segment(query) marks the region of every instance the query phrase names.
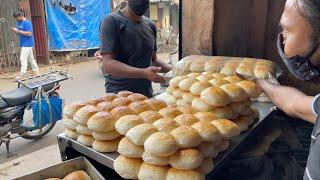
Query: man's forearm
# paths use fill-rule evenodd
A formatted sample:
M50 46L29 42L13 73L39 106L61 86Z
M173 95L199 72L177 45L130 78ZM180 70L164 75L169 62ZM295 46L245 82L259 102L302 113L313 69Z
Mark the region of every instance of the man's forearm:
M114 76L128 78L145 78L144 76L143 69L136 68L125 64L121 62L116 60L112 60L108 59L109 60L103 60L104 68L107 73L112 75Z
M19 34L26 36L32 36L32 32L27 31L23 31L19 30L18 33Z
M260 85L264 91L276 106L282 110L286 113L291 116L298 117L313 123L315 122L316 117L313 113L311 105L313 98L314 97L308 96L306 95L294 88L283 86L275 85L268 83L264 82L266 83L260 83Z

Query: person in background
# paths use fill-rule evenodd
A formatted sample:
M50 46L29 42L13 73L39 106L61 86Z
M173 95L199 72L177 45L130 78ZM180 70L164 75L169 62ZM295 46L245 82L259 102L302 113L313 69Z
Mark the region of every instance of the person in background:
M17 22L17 27L11 27L10 29L19 36L21 51L20 58L21 68L20 75L15 79L20 79L26 77L26 75L28 67L28 62L30 63L33 73L33 75L38 76L39 74L39 69L36 61L33 54L34 39L33 34L33 30L31 21L26 19L21 11L15 11L14 13L13 11L13 16Z
M277 46L280 55L284 63L292 74L297 78L303 81L318 81L320 77L320 0L287 0L280 24L283 30L279 37ZM306 180L316 180L320 179L320 106L320 94L314 97L305 95L305 94L294 88L271 84L263 80L258 80L258 83L262 89L270 98L277 107L292 117L297 117L314 124L311 140L309 155L303 179Z
M158 73L165 73L171 70L172 66L161 61L157 56L156 37L157 37L155 24L151 20L144 16L143 15L148 11L150 0L128 0L126 7L118 12L112 13L103 20L100 27L100 33L101 45L100 49L105 72L106 85L106 91L109 92L115 93L126 90L142 94L148 97L152 97L153 93L151 82L160 83L164 83L164 78Z

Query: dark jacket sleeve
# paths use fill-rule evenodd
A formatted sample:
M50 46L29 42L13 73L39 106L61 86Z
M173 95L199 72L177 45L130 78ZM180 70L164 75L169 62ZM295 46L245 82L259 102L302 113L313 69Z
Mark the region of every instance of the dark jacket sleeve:
M119 31L116 20L113 16L107 16L102 22L100 26L100 37L101 45L100 49L102 54L105 53L117 53L119 46L119 42L120 42L119 38L120 36Z

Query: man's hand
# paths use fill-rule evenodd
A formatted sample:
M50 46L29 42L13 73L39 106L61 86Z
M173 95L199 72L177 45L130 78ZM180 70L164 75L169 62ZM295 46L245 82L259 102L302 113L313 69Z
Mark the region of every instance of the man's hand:
M16 28L12 27L10 27L11 31L13 31L13 32L18 34L19 32L20 31Z
M161 67L156 67L152 66L150 67L149 67L143 70L144 72L145 78L155 83L164 83L165 81L165 79L157 73L161 71Z
M102 60L102 58L101 51L99 50L97 51L96 51L94 55L98 60Z

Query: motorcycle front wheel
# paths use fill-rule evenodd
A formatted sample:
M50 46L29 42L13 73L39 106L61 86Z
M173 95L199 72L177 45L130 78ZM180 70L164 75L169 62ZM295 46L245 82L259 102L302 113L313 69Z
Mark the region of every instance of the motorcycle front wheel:
M32 140L36 140L40 139L51 131L54 127L56 123L55 122L53 123L47 124L47 125L40 129L38 129L31 131L27 131L22 134L21 137L25 139Z

